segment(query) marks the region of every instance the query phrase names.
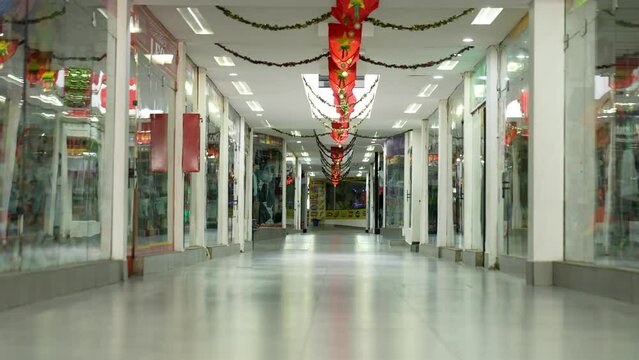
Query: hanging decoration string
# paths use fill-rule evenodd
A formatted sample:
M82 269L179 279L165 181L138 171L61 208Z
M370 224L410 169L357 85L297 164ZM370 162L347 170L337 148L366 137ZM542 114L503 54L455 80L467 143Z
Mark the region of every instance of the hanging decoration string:
M474 48L474 46L468 46L461 49L461 50L446 57L435 61L431 61L424 63L407 65L387 63L371 59L363 55L360 56L360 60L371 64L389 68L405 70L415 70L421 68L427 68L435 66L452 59Z
M62 61L90 61L97 62L101 61L107 57L107 56L106 52L100 56L85 57L81 56L76 57L68 56L69 57L59 56L54 54L51 56L55 59Z
M248 20L224 7L220 6L215 7L222 12L225 16L229 18L244 24L263 30L273 31L296 30L307 28L313 25L323 22L327 20L332 16L330 11L319 16L300 23L289 25L274 25L262 23L258 23L253 21Z
M219 43L215 43L215 45L235 56L248 62L258 65L262 65L274 67L280 67L284 68L293 67L310 64L318 61L329 56L329 52L323 53L314 57L302 60L279 63L261 60L254 59L230 49L227 47Z
M236 21L262 30L273 31L298 30L307 28L313 25L318 24L327 20L332 16L331 11L306 21L290 25L277 25L264 23L260 23L246 19L240 15L233 12L227 8L220 6L215 7L227 17ZM370 17L365 20L375 26L388 29L416 32L429 30L442 27L456 21L465 16L473 12L475 8L469 8L460 13L438 21L428 24L421 24L409 25L395 24L383 21L376 18Z
M260 65L280 67L286 68L309 64L330 56L329 51L308 59L279 63L256 59L247 56L239 53L219 43L215 43L215 45L237 57L253 64ZM408 70L415 70L415 69L432 67L440 64L445 61L450 60L474 48L474 46L468 46L444 58L434 61L430 61L426 63L406 65L387 63L369 58L363 55L360 56L360 60L371 64L395 69Z
M1 21L5 23L9 23L17 25L21 25L34 24L53 19L63 15L66 13L66 6L63 6L60 10L56 10L48 15L37 18L31 19L27 18L20 20L15 20L4 18Z
M368 136L357 134L349 134L356 138L368 139L377 140L384 140L388 139L405 134L411 131L410 129L405 131L395 134L387 136ZM293 135L288 132L283 131L275 128L269 128L272 130L282 135L288 136L294 138L313 138L317 136L328 136L332 134L330 132L320 133L313 135Z
M367 119L372 111L372 105L375 101L375 97L373 97L372 101L368 103L364 109L363 109L357 114L349 118L352 119L360 119L358 123L354 126L350 126L348 130L353 129L361 125L363 121ZM311 107L313 113L320 116L321 118L318 117L317 119L320 123L322 125L328 129L333 129L332 126L322 120L323 119L332 122L338 122L338 120L333 119L324 114L321 110L319 110L311 99L307 97L307 99ZM365 116L363 115L368 114Z
M382 21L376 18L370 17L364 21L369 22L375 26L383 28L391 29L396 30L416 32L429 30L441 27L449 24L475 11L475 8L468 8L460 13L433 23L427 24L417 24L408 26L404 25L395 24L387 22Z
M303 79L304 85L312 95L325 105L330 106L336 108L340 108L343 106L339 105L332 104L321 97L316 93L308 83L304 77ZM380 77L378 76L369 91L362 95L362 97L353 104L347 104L350 106L357 106L360 102L364 101L367 97L371 95L377 86L379 81Z
M605 13L615 18L615 23L620 26L628 28L639 28L639 24L630 22L625 20L616 19L616 14L611 11L607 9L605 10L601 10Z

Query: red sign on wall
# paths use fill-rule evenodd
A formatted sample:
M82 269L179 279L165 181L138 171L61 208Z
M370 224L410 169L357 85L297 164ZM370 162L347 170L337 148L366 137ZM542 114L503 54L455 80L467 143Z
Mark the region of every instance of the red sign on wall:
M182 164L184 173L192 173L200 171L200 114L194 113L185 113L183 116L183 143Z
M168 127L168 114L164 113L160 114L151 114L151 168L152 172L168 173L168 147L167 143Z

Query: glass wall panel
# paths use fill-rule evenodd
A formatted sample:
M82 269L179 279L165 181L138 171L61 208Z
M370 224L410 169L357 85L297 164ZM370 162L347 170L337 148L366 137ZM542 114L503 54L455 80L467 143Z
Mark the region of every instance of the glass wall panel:
M196 110L198 94L197 67L191 60L187 58L185 76L184 91L185 89L185 113L192 113ZM184 221L184 247L188 248L190 244L190 231L191 215L192 193L192 188L191 183L192 177L190 173L184 173L184 209L183 213Z
M152 117L158 114L168 114L169 129L175 120L177 42L171 37L145 7L135 6L132 16L132 21L139 30L132 34L131 64L130 95L130 127L129 152L131 173L135 175L130 180L130 221L129 256L133 257L153 253L173 251L173 240L168 234L169 221L168 212L169 197L168 184L168 166L152 159L152 151L160 154L167 159L169 155L160 150L165 143L168 150L173 145L168 131L158 132L163 138L152 139Z
M213 246L218 244L218 194L220 154L220 130L222 122L224 99L211 80L207 78L206 94L207 100L207 135L206 186L207 190L206 201L206 246Z
M228 131L229 135L228 150L228 167L229 171L228 178L228 234L229 244L233 243L238 241L238 234L236 233L238 226L238 196L239 196L237 187L238 183L238 178L236 172L239 168L238 164L239 160L242 155L239 151L241 131L240 130L240 124L241 118L239 114L234 108L229 105Z
M464 181L464 126L463 122L464 110L464 89L462 83L453 93L448 101L448 118L450 126L451 135L452 175L452 210L453 235L448 246L462 248L463 236L463 221Z
M438 205L438 177L439 147L439 112L435 111L428 119L428 138L429 136L427 153L428 153L427 165L428 177L428 235L428 244L436 244L437 233Z
M619 267L639 267L639 139L639 35L639 4L635 1L622 1L614 2L601 0L588 2L576 1L566 1L566 32L570 40L566 52L566 74L565 213L565 255L567 260Z
M0 272L27 271L110 258L110 239L101 242L103 201L105 159L109 154L104 142L107 110L106 79L111 75L107 68L107 43L115 38L108 33L107 20L96 8L106 6L108 1L63 2L42 0L38 1L5 1L1 6L3 21L0 37L0 186ZM40 22L29 19L47 18Z
M286 222L290 225L294 225L295 221L295 201L296 179L296 159L293 155L289 153L287 157L286 167L287 171L286 184Z
M405 158L405 135L403 134L394 137L387 140L385 145L386 163L386 185L385 214L386 227L391 228L402 228L404 225L404 180L405 170L404 166Z
M527 256L528 250L528 140L529 117L528 107L530 76L529 35L528 29L524 28L521 32L510 37L505 43L501 55L501 84L500 109L502 122L503 156L502 190L503 206L504 242L500 250L503 254L521 257Z
M485 184L485 165L486 143L485 139L486 133L485 119L487 79L487 74L486 60L482 60L476 67L471 76L471 92L470 101L471 123L466 127L467 135L471 138L465 143L471 147L465 150L466 154L465 160L466 168L466 186L471 189L472 195L472 201L467 205L471 209L470 214L473 214L470 219L466 219L467 223L471 225L472 229L470 245L473 250L484 251L485 225L485 205L486 201ZM472 163L472 167L467 165Z
M253 194L253 218L257 221L257 225L261 227L281 227L282 223L282 215L284 210L282 202L282 185L283 151L284 143L283 139L263 134L255 134L253 139L254 155Z

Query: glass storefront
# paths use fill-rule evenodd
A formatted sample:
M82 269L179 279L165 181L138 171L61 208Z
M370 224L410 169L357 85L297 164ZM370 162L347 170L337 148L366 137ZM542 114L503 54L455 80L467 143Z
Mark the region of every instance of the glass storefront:
M254 134L253 141L254 154L253 195L253 219L257 220L257 225L261 227L282 227L283 207L282 200L282 183L283 153L284 143L283 139L263 134Z
M436 244L437 235L438 195L438 182L439 150L439 112L435 111L428 119L428 146L427 151L428 157L427 161L428 181L427 195L428 203L428 244Z
M206 92L207 104L207 113L206 122L207 126L206 163L206 226L205 232L206 246L212 246L218 245L218 206L220 151L220 132L222 121L224 102L223 97L211 80L207 78Z
M130 95L130 125L129 152L131 173L135 175L130 180L130 220L129 253L130 257L173 250L172 237L168 236L169 220L168 157L172 143L169 131L175 120L177 42L164 29L146 8L135 6L132 17L138 31L132 33Z
M287 225L294 225L295 221L295 200L296 178L296 159L293 154L289 153L287 157L286 168L287 177L286 175L286 221Z
M522 257L528 256L528 142L529 114L528 110L530 75L529 36L527 25L527 19L523 19L524 23L518 27L516 32L510 35L503 45L501 56L501 68L500 79L502 92L500 98L500 120L503 157L502 172L503 230L503 242L500 250L500 254Z
M234 108L229 105L228 124L228 132L229 136L228 149L228 230L228 243L231 244L238 241L238 235L236 232L238 228L238 197L239 195L237 187L238 183L237 172L239 168L238 163L239 159L242 155L239 151L241 134L240 127L241 118L239 114Z
M471 148L465 149L466 153L465 160L467 165L466 180L466 185L471 193L469 194L472 201L467 205L471 209L470 214L473 214L467 222L471 226L470 241L466 243L474 250L484 251L485 225L485 206L486 202L485 195L486 176L485 172L486 136L485 116L486 112L487 69L485 59L476 66L471 76L470 87L469 111L471 114L471 123L466 126L466 131L469 138L467 143Z
M185 82L184 86L185 94L184 113L194 113L197 106L198 90L197 71L197 67L191 60L187 58L185 76ZM188 248L191 242L190 239L190 232L192 201L192 189L191 182L192 178L191 173L184 173L184 210L183 214L184 220L184 248Z
M405 158L405 135L403 134L388 139L385 144L386 166L385 172L386 176L385 203L385 227L390 228L402 228L404 225L404 196Z
M107 43L114 40L115 35L108 32L107 19L95 10L97 6L105 6L106 1L62 2L45 0L36 2L14 1L2 4L3 17L0 58L0 272L27 271L110 258L110 239L101 239L105 163L109 152L105 147L105 124L107 113L106 78L113 75L107 69Z
M461 248L463 241L464 221L463 217L464 201L464 119L464 88L462 83L453 93L448 101L448 118L450 126L451 138L451 163L452 175L452 213L453 235L449 240L448 247L454 247Z
M566 63L565 194L565 252L566 260L598 264L617 267L639 267L639 127L639 12L639 4L632 1L566 1L566 33L569 39L565 59Z

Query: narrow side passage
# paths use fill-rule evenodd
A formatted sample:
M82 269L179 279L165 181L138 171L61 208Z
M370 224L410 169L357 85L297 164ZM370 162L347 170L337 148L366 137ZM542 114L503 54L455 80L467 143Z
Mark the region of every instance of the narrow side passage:
M339 230L291 236L284 242L271 242L257 245L256 252L219 260L175 272L90 291L0 313L0 358L9 360L108 359L368 359L617 359L635 359L639 351L639 307L562 289L526 287L523 281L503 274L472 269L410 253L406 248L389 248L377 236Z

